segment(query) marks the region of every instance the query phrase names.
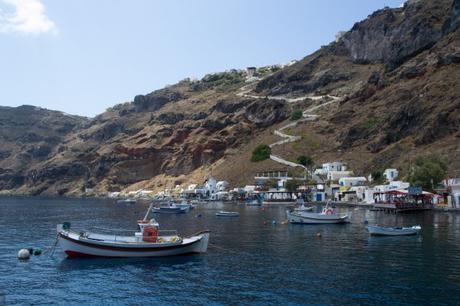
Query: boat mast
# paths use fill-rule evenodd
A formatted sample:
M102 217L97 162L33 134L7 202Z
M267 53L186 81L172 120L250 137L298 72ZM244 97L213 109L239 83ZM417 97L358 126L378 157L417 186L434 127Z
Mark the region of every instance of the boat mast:
M153 203L150 203L149 207L143 219L143 221L147 221L148 218L150 214L150 212L153 206Z

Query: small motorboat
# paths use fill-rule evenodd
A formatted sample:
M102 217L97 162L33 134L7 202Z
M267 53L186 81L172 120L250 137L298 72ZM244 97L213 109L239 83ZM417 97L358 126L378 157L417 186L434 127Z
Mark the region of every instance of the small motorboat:
M421 226L418 225L410 227L385 227L374 225L368 225L367 228L369 232L370 235L377 236L400 236L415 235L419 234L421 230Z
M209 231L201 231L191 236L185 237L178 236L176 231L165 231L159 230L159 224L154 219L148 220L145 219L138 221L139 230L134 232L134 235L103 234L86 231L73 231L70 227L70 223L67 222L57 225L57 238L60 246L65 253L70 257L90 257L94 256L105 257L152 257L171 256L194 253L206 253L209 240ZM146 216L150 213L152 206L150 206Z
M224 211L220 211L215 214L215 215L219 217L238 217L239 215L239 213L237 212Z
M189 210L195 208L195 206L191 204L190 204L185 200L184 200L179 203L175 202L174 203L177 207L184 208L187 210Z
M162 204L158 207L153 207L153 212L156 213L175 214L179 214L187 212L189 209L189 207L183 206L180 205L173 202L170 202Z
M117 203L120 204L134 204L138 201L134 198L128 198L124 199L121 199L117 200Z
M333 209L327 205L323 209L321 213L316 213L305 211L286 211L288 219L290 223L311 224L328 224L349 223L349 214L341 214L335 213Z

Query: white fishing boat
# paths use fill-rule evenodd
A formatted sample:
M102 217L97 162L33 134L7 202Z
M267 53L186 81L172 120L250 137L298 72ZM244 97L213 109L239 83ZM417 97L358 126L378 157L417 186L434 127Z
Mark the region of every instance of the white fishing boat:
M209 231L203 231L187 237L178 236L176 231L167 231L159 230L159 224L153 219L147 221L145 217L144 220L138 221L139 230L132 235L127 235L103 234L86 231L73 231L70 227L70 223L57 224L57 238L60 246L65 253L71 257L89 257L93 256L106 257L152 257L171 256L195 253L206 253L209 240ZM147 217L152 207L150 207L146 215Z
M117 200L117 203L120 204L134 204L138 201L134 198L128 198L124 199L121 199Z
M187 202L186 200L182 200L181 202L172 202L176 205L175 206L186 209L187 210L192 209L192 205Z
M221 217L238 217L239 215L239 213L237 212L224 211L220 211L216 213L216 216Z
M323 209L321 213L316 213L305 211L286 211L287 215L287 219L288 219L290 223L311 224L326 224L349 223L349 214L341 214L337 213L330 207L327 205Z
M385 227L374 225L368 225L367 229L368 229L370 235L377 236L398 236L415 235L419 234L421 230L421 226L418 225L410 227Z
M187 212L189 210L189 206L182 206L173 202L169 202L167 203L162 204L158 207L154 207L153 210L154 213L177 214L179 214Z

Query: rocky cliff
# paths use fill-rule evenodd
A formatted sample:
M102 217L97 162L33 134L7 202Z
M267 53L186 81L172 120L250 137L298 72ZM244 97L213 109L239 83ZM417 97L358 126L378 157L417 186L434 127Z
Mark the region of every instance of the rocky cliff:
M409 1L401 8L379 10L355 25L337 41L325 46L290 67L265 67L257 71L258 80L247 84L245 72L236 70L208 75L198 81L185 80L149 94L136 96L132 102L117 105L91 120L27 106L0 109L0 190L16 193L80 195L87 187L99 192L144 188L159 189L202 179L211 169L214 174L235 184L248 184L255 171L269 168L282 170L287 167L270 160L258 163L249 162L251 151L257 144L279 141L272 131L286 124L293 109L303 109L321 104L322 100L309 99L305 97L326 95L339 97L336 103L331 103L317 110L318 120L296 125L285 132L301 136L300 140L273 148L275 154L294 161L298 155L309 154L318 163L333 159L346 161L361 174L368 174L369 169L390 166L398 167L404 172L413 157L422 154L437 153L449 158L451 175L459 175L460 163L460 0L424 1Z

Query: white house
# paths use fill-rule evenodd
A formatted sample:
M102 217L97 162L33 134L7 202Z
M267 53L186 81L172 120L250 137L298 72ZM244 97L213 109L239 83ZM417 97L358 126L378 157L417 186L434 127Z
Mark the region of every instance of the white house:
M187 188L188 191L193 191L197 188L197 184L190 184Z
M226 191L227 187L228 189L229 183L226 181L219 181L216 183L216 187L217 191L221 192Z
M208 178L205 183L204 188L210 195L216 193L217 191L217 183L216 179L211 176L211 177Z
M343 177L338 180L340 186L343 187L362 186L366 184L367 183L367 179L364 177Z
M337 181L342 178L347 177L351 177L349 176L354 174L353 173L352 171L331 171L327 173L327 180L333 181Z
M244 187L244 191L248 193L253 192L255 192L256 186L252 185L247 185Z
M379 200L383 201L387 200L386 196L384 193L388 191L395 190L404 190L410 187L410 183L402 181L393 181L386 185L379 185L375 186L373 191L375 196L375 194L379 194Z
M394 181L394 180L398 175L399 174L397 169L389 168L384 171L383 175L387 181L388 180L390 182Z
M346 166L344 163L340 162L328 162L330 163L326 163L322 164L322 168L316 169L315 172L317 174L321 174L325 175L332 171L346 171Z
M451 204L450 206L456 207L460 207L460 178L454 178L446 180L443 182L450 192L451 196Z

